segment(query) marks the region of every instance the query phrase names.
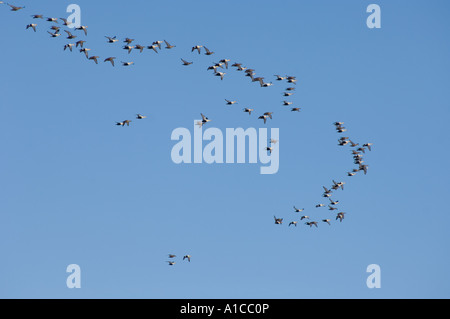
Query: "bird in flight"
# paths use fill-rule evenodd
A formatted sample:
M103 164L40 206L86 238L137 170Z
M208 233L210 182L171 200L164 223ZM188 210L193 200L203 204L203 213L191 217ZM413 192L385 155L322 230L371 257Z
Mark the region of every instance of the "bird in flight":
M154 44L150 45L152 46L147 46L147 49L152 49L154 52L159 53L156 49L158 46Z
M207 117L201 113L202 119L202 121L198 121L196 124L200 127L201 127L208 122L212 120L207 119L209 118Z
M146 47L138 44L136 44L135 47L136 50L140 50L139 51L141 54L142 52L145 48Z
M72 49L74 45L75 44L69 43L65 45L64 46L64 50L69 49L72 53Z
M80 45L81 48L83 48L84 44L86 41L82 40L80 40L76 42L76 47L78 47Z
M185 255L183 258L183 260L187 259L190 263L191 256L189 255Z
M63 25L66 26L68 26L72 24L72 23L67 20L68 19L62 18L58 18L63 21Z
M116 125L121 126L119 125L124 126L126 125L129 126L129 123L132 121L130 120L125 120L122 122L116 122Z
M230 60L228 59L223 59L218 62L223 63L224 63L226 67L227 70L228 68L228 62L230 62Z
M280 81L285 79L287 78L279 75L273 75L278 78L276 80Z
M282 224L283 218L276 218L276 216L274 216L275 224Z
M294 206L293 205L295 212L302 212L304 209L305 208L299 209Z
M248 108L244 108L243 111L249 113L250 116L251 114L251 112L255 110L254 109Z
M46 31L52 36L50 37L55 37L55 38L61 35L62 34L60 34L57 32L53 33L49 31Z
M167 49L171 49L177 46L169 44L165 39L164 41L166 45L165 49L166 48Z
M21 7L14 6L10 4L6 4L11 7L11 11L18 11L25 8L25 6Z
M340 221L341 223L344 218L344 214L346 213L342 212L339 212L336 217L336 221L338 218Z
M223 72L217 72L216 71L215 76L220 76L221 78L222 81L224 77L224 75L227 73Z
M116 59L116 57L109 57L105 59L104 62L110 61L109 62L113 65L111 66L115 66L114 59Z
M186 66L193 64L193 62L189 62L181 58L182 62L183 65Z
M135 49L135 46L126 45L124 46L123 47L124 50L128 50L128 54L130 54L130 52L131 52L134 47Z
M257 118L259 119L263 119L264 120L264 124L266 124L267 118L269 116L265 115L262 115Z
M272 116L273 112L265 112L264 115L268 116L271 120L272 118Z
M92 56L88 58L90 59L88 60L94 60L96 64L98 64L98 60L99 56Z
M338 200L334 201L330 198L328 198L332 206L333 205L336 205L340 202Z
M158 41L154 41L152 44L152 45L156 45L160 50L161 48L161 44L164 42L159 40Z
M261 85L259 86L264 87L268 87L273 85L273 83L271 82L266 83L268 82L263 82L259 84Z
M92 50L88 48L82 48L81 50L80 48L80 52L84 52L84 53L87 59L88 57L89 59L88 52L88 51Z
M205 48L204 46L205 52L206 50L205 55L209 55L207 56L212 55L216 52L210 51L206 46Z
M145 119L147 116L139 114L136 114L136 118L139 119Z
M227 103L225 104L229 105L232 105L237 103L237 101L234 101L225 99L225 100Z
M114 37L104 36L109 40L106 42L110 43L114 43L119 41L116 37L115 35Z
M313 222L306 222L305 224L311 227L314 225L314 226L318 227L318 223L315 221L311 221Z
M60 31L60 27L55 25L54 25L49 28L57 33Z
M87 28L89 27L85 26L82 26L81 24L81 26L76 28L76 30L83 30L86 36L87 36Z
M31 23L32 24L28 24L26 27L26 29L32 28L34 31L35 32L36 32L36 28L37 24Z
M192 47L191 52L194 52L192 51L197 50L199 55L201 52L201 47L202 49L203 45L196 45Z
M372 143L367 143L363 144L363 147L367 147L369 150L370 152L371 150L371 146L374 144Z
M66 30L63 30L68 34L67 39L73 39L77 37L77 36L74 35L70 32Z
M293 225L296 227L297 227L298 222L296 221L291 221L288 226Z
M321 221L328 223L330 226L331 224L330 223L330 219L324 219Z

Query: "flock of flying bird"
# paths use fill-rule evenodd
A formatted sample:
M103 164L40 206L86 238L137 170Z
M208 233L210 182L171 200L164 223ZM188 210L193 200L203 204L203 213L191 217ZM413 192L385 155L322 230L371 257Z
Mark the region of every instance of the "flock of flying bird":
M246 67L241 63L236 63L230 64L230 59L225 58L207 67L207 71L212 70L214 76L220 77L223 80L229 67L235 67L238 72L242 72L251 82L259 84L261 88L274 86L274 82L266 82L264 77L256 76L255 69ZM367 143L357 148L359 144L354 142L348 137L341 137L338 141L339 146L349 145L353 148L351 152L353 156L354 162L359 166L346 174L349 176L353 176L360 171L367 173L368 165L364 164L362 152L364 154L366 150L371 151L372 143ZM138 51L142 53L144 49L151 50L157 54L162 51L162 45L165 44L165 49L169 50L177 47L164 40L153 41L151 45L132 44L136 41L128 37L123 40L124 45L121 47L129 54L133 51ZM331 198L333 191L340 189L344 189L345 182L337 182L333 180L330 188L323 186L324 192L322 196L330 201L328 205L320 203L315 206L317 208L328 206L328 210L332 211L338 210L337 205L340 202ZM88 60L91 60L98 64L100 56L89 54L90 48L85 47L86 40L79 40L74 43L67 43L63 46L64 51L68 49L72 52L74 48L78 48L79 52L84 54ZM45 17L39 13L31 16L34 19L41 19L52 24L48 32L52 38L61 37L61 28L58 23L58 18ZM289 75L283 76L276 74L274 80L278 82L285 81L289 85L282 94L286 98L294 95L295 87L289 84L297 85L297 77ZM216 54L204 45L195 45L191 48L191 52L196 52L200 55L204 50L204 55L209 56ZM311 220L309 216L302 214L299 221L309 220L304 223L311 227L313 226L318 227L319 222ZM268 111L257 117L266 124L267 120L273 118L273 112ZM285 100L281 102L283 106L291 106L291 112L300 112L301 108L292 106L293 102ZM195 123L201 127L211 121L208 117L201 113L202 120ZM338 133L343 133L347 130L342 126L344 122L335 122L334 124ZM105 36L107 43L113 44L120 41L116 36ZM108 56L102 62L109 62L114 68L116 56ZM79 37L68 30L63 30L67 35L66 39L71 40ZM117 126L129 126L132 121L127 119L116 123ZM38 25L37 23L29 23L25 29L31 29L36 33ZM273 145L278 141L270 138L269 146L265 147L267 151L272 152ZM345 212L338 212L334 219L341 222L344 218ZM67 19L59 18L63 26L69 27L71 23ZM18 11L26 8L8 4L12 11ZM87 26L82 25L74 29L82 31L87 36ZM246 106L242 111L251 115L254 109ZM181 62L183 66L188 66L194 63L181 58ZM275 224L279 225L283 223L283 218L274 217ZM225 99L226 105L233 105L239 102L233 100ZM132 61L125 62L121 60L122 66L130 66L135 63ZM145 119L146 115L136 114L136 120ZM304 212L304 208L300 209L294 206L294 213ZM320 220L330 225L331 218L325 218ZM296 225L300 222L294 219L287 226ZM186 259L190 262L191 255L185 255L182 260ZM169 258L174 258L177 256L169 253ZM174 265L175 261L168 261L169 265ZM5 4L1 0L0 4Z
M351 152L353 156L354 164L359 166L347 172L347 176L355 176L358 172L363 171L366 176L368 169L368 165L364 163L362 152L364 155L367 150L371 151L371 147L374 143L366 143L361 145L352 141L349 137L343 137L338 138L338 146L344 146L348 144L352 148ZM334 200L331 198L333 191L340 190L338 189L344 190L344 186L345 182L342 181L338 182L332 179L332 184L329 188L322 186L324 191L321 197L327 198L330 203L326 205L322 203L315 204L315 208L319 208L328 206L328 210L333 211L340 210L336 207L340 200ZM318 227L319 221L310 221L310 217L306 215L302 215L299 221L309 220L305 222L306 225L311 227L313 226ZM344 122L336 122L334 123L337 133L343 133L348 130L343 126ZM345 216L346 212L338 212L335 217L335 220L342 222ZM279 225L283 223L283 218L278 218L274 215L274 220L275 224ZM325 218L320 220L331 226L331 218ZM299 209L294 205L294 212L299 213L303 212L304 208ZM294 220L287 225L289 226L293 225L297 227L298 221Z
M192 256L188 254L183 256L183 260L187 259L190 263L191 257ZM167 261L169 266L173 266L176 262L172 260L168 261ZM168 257L171 259L175 258L177 256L173 254L168 254Z

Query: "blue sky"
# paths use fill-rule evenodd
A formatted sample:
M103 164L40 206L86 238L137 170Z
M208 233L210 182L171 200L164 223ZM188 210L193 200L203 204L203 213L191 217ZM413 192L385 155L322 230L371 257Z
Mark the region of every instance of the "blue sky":
M1 70L0 101L1 126L0 215L0 298L449 298L449 215L446 188L450 176L446 160L449 155L447 122L450 117L449 92L449 5L447 1L194 1L115 3L80 1L82 25L88 25L88 35L74 31L101 60L98 66L81 53L64 51L65 37L53 39L46 32L52 23L38 19L37 33L25 29L33 14L64 18L69 1L38 1L13 2L27 8L12 13L6 5L0 5ZM202 113L214 120L206 125L221 129L243 127L280 128L280 169L276 175L260 175L259 164L174 164L171 159L171 131L181 126L193 131L193 123ZM349 148L336 146L339 136L331 123L345 121L346 135L358 143L374 142L373 149L363 156L370 169L367 175L345 176L354 167ZM242 63L276 85L262 89L231 67L222 81L205 68L223 58ZM331 186L331 179L346 181L345 189L333 192L340 210L348 213L342 224L334 221L335 212L313 208L322 199L322 186ZM120 43L106 44L105 35L136 38L135 43L149 45L156 40L168 40L176 49L127 53ZM281 104L287 83L276 82L272 74L295 75L299 80L291 100L303 110L294 114ZM291 206L301 207L313 219L332 218L332 225L288 227L288 221L300 219ZM382 29L368 29L366 7L372 2L381 6ZM77 263L81 268L81 289L66 288L66 266ZM381 266L381 289L370 289L366 286L367 266L374 263ZM111 66L101 59L116 55L116 61L135 61L134 67ZM216 52L212 57L190 52L192 45L201 44ZM256 117L267 110L275 113L266 126ZM130 127L116 127L114 122L132 118ZM177 255L175 266L166 263L169 252ZM241 108L254 107L256 112L249 117ZM223 99L238 100L239 104L228 107ZM285 218L282 225L274 225L273 216ZM180 58L195 62L187 68L181 65ZM133 119L137 112L149 116L143 120ZM191 263L181 260L184 254L192 255Z

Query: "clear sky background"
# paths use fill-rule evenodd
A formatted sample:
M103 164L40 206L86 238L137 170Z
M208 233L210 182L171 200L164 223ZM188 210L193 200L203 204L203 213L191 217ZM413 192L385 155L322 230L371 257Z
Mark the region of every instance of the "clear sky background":
M443 1L136 1L130 2L80 1L82 25L88 25L88 35L74 31L102 61L97 65L81 53L64 51L65 35L53 39L46 32L52 23L31 19L30 14L43 14L47 17L67 17L66 8L71 1L30 1L12 2L27 8L12 13L6 5L0 5L0 148L0 298L450 298L450 284L448 180L450 97L449 1ZM269 127L280 128L280 169L276 175L259 175L260 164L174 164L170 158L172 129L183 127L193 130L193 122L202 112L213 120L204 127L230 128ZM361 144L372 142L374 148L363 157L370 168L367 175L345 176L354 167L349 148L336 146L339 136L331 123L342 120L348 130L344 135ZM223 58L242 63L276 85L264 89L231 67L222 81L205 68ZM150 45L153 41L165 39L177 47L171 50L130 52L121 49L123 43L107 44L105 35L136 38L134 44ZM346 182L345 189L334 192L340 210L348 213L342 224L334 220L336 213L313 207L324 200L322 186L331 186L332 179ZM296 114L281 104L287 83L275 81L274 73L298 76L297 92L289 99L303 110ZM294 204L313 220L332 218L331 225L287 227L289 222L301 216L293 211ZM381 5L382 29L368 29L366 8L371 2ZM81 289L66 288L66 266L77 263L81 268ZM366 286L368 264L381 266L381 288L370 289ZM201 44L216 52L212 57L190 52L192 45ZM115 55L117 61L135 61L132 67L112 66L102 60ZM256 117L266 111L274 111L274 118L265 125ZM115 127L115 121L134 120L129 127ZM175 266L167 265L168 253L177 254ZM273 215L284 218L283 225L274 225ZM37 33L24 26L37 21ZM239 104L226 106L224 99L239 100ZM246 106L256 109L251 116L241 110ZM195 63L187 67L181 65L180 57ZM143 120L133 119L137 112L149 116ZM191 263L181 259L184 254L192 255Z

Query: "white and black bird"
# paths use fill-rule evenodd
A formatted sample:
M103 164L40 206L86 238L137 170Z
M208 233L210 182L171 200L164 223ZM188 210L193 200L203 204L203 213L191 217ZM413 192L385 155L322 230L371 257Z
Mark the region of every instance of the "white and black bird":
M202 49L203 45L196 45L192 47L191 52L194 52L192 51L197 50L199 55L201 52L201 47Z
M227 105L231 105L239 103L237 101L229 100L225 99Z
M32 28L34 31L35 32L36 32L36 28L37 24L33 23L29 24L26 26L26 29Z
M203 114L201 112L202 121L198 121L196 124L200 127L201 127L208 122L212 120L209 119Z
M254 109L248 108L244 108L243 111L249 113L250 116L251 114L251 112L255 110Z

